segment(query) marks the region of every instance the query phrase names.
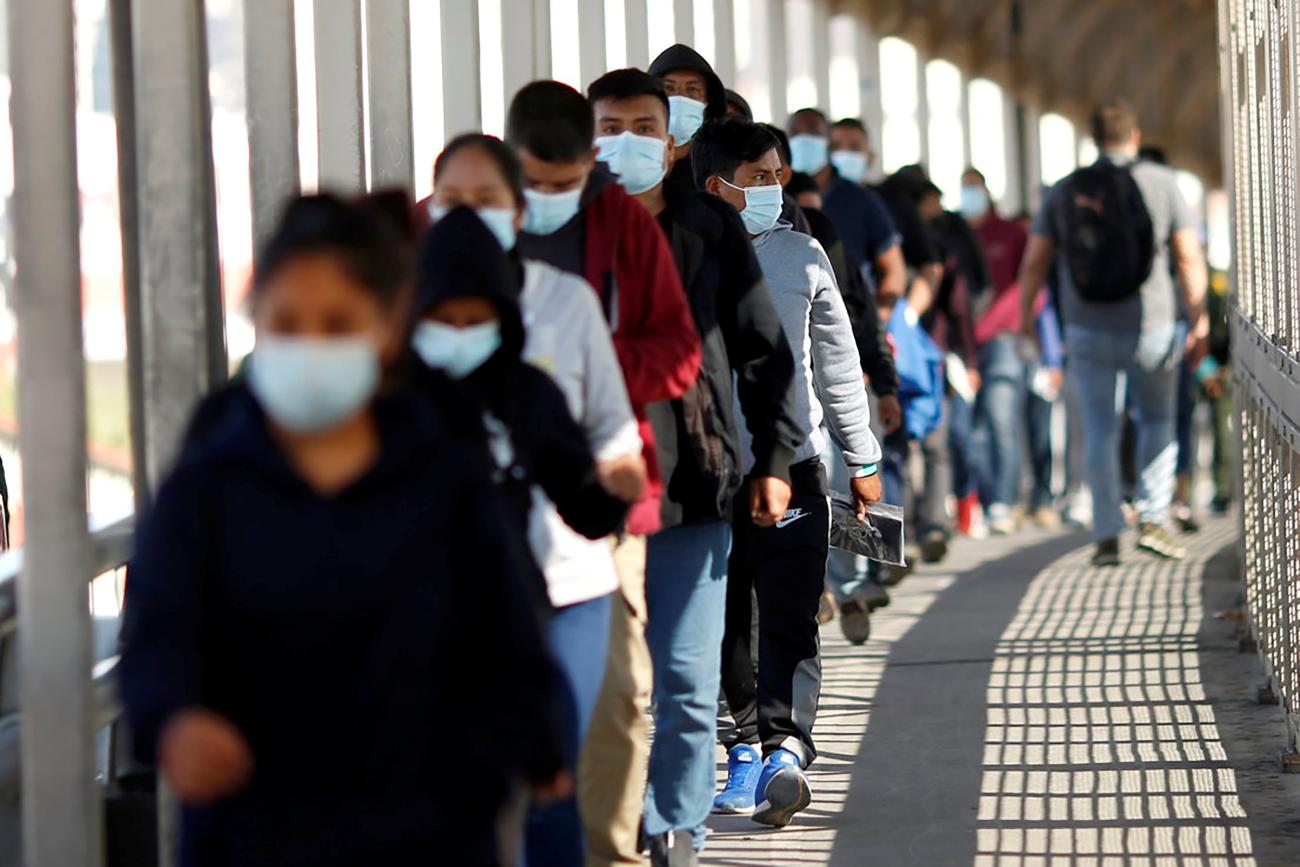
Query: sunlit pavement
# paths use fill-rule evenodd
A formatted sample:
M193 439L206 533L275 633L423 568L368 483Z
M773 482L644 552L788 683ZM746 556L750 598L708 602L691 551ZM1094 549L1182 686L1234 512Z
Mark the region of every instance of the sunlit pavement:
M1220 518L1187 540L1191 556L1181 564L1156 561L1126 546L1124 566L1104 571L1090 569L1085 537L1038 534L960 544L939 567L923 567L895 590L893 604L873 617L873 638L863 647L848 646L833 623L823 630L826 677L817 729L820 759L810 773L815 802L791 827L773 832L742 818L715 818L704 863L724 865L830 864L841 865L1236 865L1300 863L1300 791L1295 777L1280 776L1271 765L1284 734L1277 712L1244 699L1258 684L1255 658L1235 652L1232 622L1212 619L1206 604L1231 608L1235 591L1223 556L1214 562L1222 578L1206 591L1207 564L1234 539L1235 522ZM1244 770L1269 821L1255 829L1237 788ZM1234 718L1227 736L1215 713L1222 707ZM1217 694L1206 694L1217 673Z

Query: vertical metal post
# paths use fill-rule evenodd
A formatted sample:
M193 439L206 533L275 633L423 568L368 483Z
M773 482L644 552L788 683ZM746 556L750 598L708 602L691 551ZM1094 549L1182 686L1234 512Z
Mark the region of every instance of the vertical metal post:
M582 83L579 89L585 91L585 87L607 71L605 41L606 43L604 5L604 0L579 0L579 48L580 72Z
M677 42L693 47L695 41L694 24L694 5L693 0L673 0L674 18L674 37Z
M299 192L298 115L294 8L293 2L255 2L245 4L244 12L246 112L249 140L254 249L259 248L275 228L285 202Z
M445 139L449 141L458 134L481 130L481 79L480 70L478 10L477 0L445 0L441 4L441 41L442 53ZM549 46L549 26L545 37Z
M367 0L366 11L367 72L369 83L370 183L372 188L398 187L411 191L414 183L414 147L412 117L410 11L409 0Z
M883 136L883 124L884 116L881 87L879 40L875 34L869 30L864 20L858 17L855 22L855 42L858 70L861 111L861 118L875 144L875 149L879 152Z
M538 4L531 1L525 4L519 4L521 8L504 8L501 17L503 69L503 104L508 107L514 95L526 84L538 77L536 50L538 24L535 19ZM549 20L545 28L547 43L549 49ZM546 75L549 76L549 61Z
M364 126L360 0L316 0L314 10L319 159L319 185L323 190L360 191L365 185Z
M715 54L714 69L727 87L734 87L737 72L736 65L735 0L713 0L714 5Z
M1002 117L1006 187L1001 203L1004 211L1014 213L1028 210L1028 201L1026 192L1024 160L1022 155L1021 123L1019 101L1003 88L1002 93Z
M551 79L553 67L552 58L550 0L532 0L533 10L534 43L533 58L534 66L533 79Z
M28 867L92 867L101 863L102 821L94 780L96 759L92 735L93 701L89 675L92 657L86 586L90 564L86 514L86 432L79 251L79 199L76 155L73 8L72 2L8 3L14 167L15 250L19 270L16 297L20 333L18 365L20 440L26 509L25 564L19 579L19 632L22 721L22 803L24 843Z
M832 45L829 0L812 0L812 45L806 47L811 53L817 92L817 104L824 110L830 109Z
M625 0L625 24L627 48L627 61L629 66L645 70L652 59L649 55L648 38L648 16L646 0Z
M919 161L921 165L928 166L930 153L930 131L931 127L929 103L928 82L928 63L930 59L929 54L918 46L916 70L917 82L917 96L916 121L919 131L920 152Z
M767 0L768 64L770 99L770 109L773 123L784 128L788 116L787 99L788 70L786 17L786 0Z

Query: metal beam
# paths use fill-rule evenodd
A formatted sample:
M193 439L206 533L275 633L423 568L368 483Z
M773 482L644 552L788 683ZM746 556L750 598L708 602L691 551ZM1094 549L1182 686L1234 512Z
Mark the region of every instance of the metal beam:
M323 188L355 193L365 187L364 126L360 0L315 0L314 12L319 158L319 186Z
M829 110L831 85L830 80L830 69L831 59L830 5L829 0L812 0L812 44L809 48L813 59L814 76L817 92L817 104L824 110Z
M14 165L14 227L18 280L16 298L19 327L18 374L20 437L26 519L25 564L19 583L23 835L27 867L94 867L102 863L102 816L95 789L96 756L92 736L93 713L91 627L86 592L90 555L86 518L86 416L81 321L80 226L76 144L73 3L48 1L7 3Z
M736 75L735 0L713 0L714 6L715 56L714 69L727 87L734 88Z
M694 30L694 0L673 0L674 16L674 37L677 42L690 46L694 46L696 37ZM708 2L708 0L701 0L701 2Z
M507 109L512 98L522 87L536 78L549 76L549 16L541 29L535 18L539 11L550 16L544 3L528 2L501 15L503 71L502 81L503 104ZM539 28L546 36L547 54L547 72L540 76L537 71L538 61L536 55Z
M581 85L578 89L585 92L586 86L607 72L604 0L579 0L579 50Z
M786 0L767 0L768 64L768 75L772 121L776 125L784 127L788 116L787 94L788 76L786 15Z
M456 0L456 2L441 2L441 18L442 78L445 139L449 141L458 134L481 130L481 84L479 46L478 0ZM549 47L549 25L544 34L535 34L536 38L544 37Z
M414 148L412 118L410 0L366 0L366 21L367 69L369 88L368 109L370 186L375 189L400 188L412 192L414 181Z
M624 8L628 66L645 70L651 61L648 45L648 16L646 0L625 0Z
M244 14L246 113L248 127L254 249L258 249L274 229L284 205L300 188L294 4L290 2L247 3Z

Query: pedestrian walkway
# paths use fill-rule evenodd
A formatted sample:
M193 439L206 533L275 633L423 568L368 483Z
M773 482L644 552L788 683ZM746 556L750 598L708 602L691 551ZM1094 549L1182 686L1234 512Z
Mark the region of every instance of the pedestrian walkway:
M723 865L833 864L838 865L1249 865L1300 862L1300 837L1294 818L1300 805L1300 784L1271 763L1282 743L1282 724L1275 710L1252 701L1261 678L1255 656L1236 652L1234 624L1213 615L1236 604L1229 549L1236 523L1217 519L1190 542L1191 556L1183 563L1162 563L1130 552L1119 570L1093 571L1084 537L1042 534L959 545L943 566L922 568L895 591L893 605L875 616L873 638L863 647L849 647L832 624L823 634L826 678L818 730L822 758L810 773L815 803L791 828L769 832L744 819L716 818L705 863Z

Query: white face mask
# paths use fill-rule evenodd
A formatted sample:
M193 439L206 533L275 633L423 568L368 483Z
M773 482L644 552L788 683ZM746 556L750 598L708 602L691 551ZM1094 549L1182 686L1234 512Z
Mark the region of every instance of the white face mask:
M538 235L548 235L554 233L578 214L583 188L580 186L571 190L558 193L544 193L529 189L523 190L527 204L523 224L524 231Z
M598 159L606 162L618 178L620 183L630 195L637 195L653 188L662 181L666 173L665 158L665 140L649 136L636 135L629 131L618 135L602 136L595 139L598 150Z
M412 344L417 353L429 367L443 371L453 379L462 379L483 365L500 348L502 340L499 321L495 320L463 328L459 328L440 322L424 320L417 324L412 340Z
M862 183L866 176L868 168L868 158L866 154L858 151L838 150L830 153L830 161L840 176L851 183L858 184Z
M476 214L493 234L504 251L509 251L514 248L517 238L514 224L516 213L515 209L509 208L481 207L475 209ZM444 217L449 212L450 208L429 203L429 212L432 219L435 223Z
M687 97L674 95L669 97L669 133L679 146L688 142L695 134L703 124L706 106L704 102Z
M379 385L381 370L378 354L372 342L364 337L293 337L265 333L259 334L248 370L248 385L268 416L283 428L297 433L313 433L328 430L360 412L373 397Z
M746 200L746 207L739 213L747 229L753 235L757 235L772 229L777 224L784 205L783 188L778 184L753 187L740 187L719 177L720 181L728 186L743 192Z
M984 187L977 185L964 185L961 190L961 196L960 211L966 219L973 220L983 216L990 210L990 200L988 192Z
M795 171L811 175L815 175L828 165L829 141L825 136L805 134L800 134L791 137L789 141L791 156L791 168Z

